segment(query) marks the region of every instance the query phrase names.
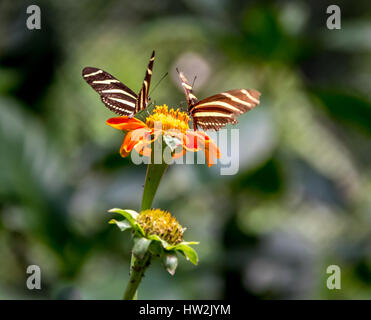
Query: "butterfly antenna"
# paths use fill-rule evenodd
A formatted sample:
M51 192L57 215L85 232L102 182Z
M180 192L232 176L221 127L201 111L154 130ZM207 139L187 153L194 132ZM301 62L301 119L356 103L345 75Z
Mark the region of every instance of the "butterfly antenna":
M168 74L168 72L166 72L162 77L156 84L152 90L150 91L150 95L152 94L161 82Z
M195 82L197 78L197 76L195 76L192 84L192 87L194 87Z

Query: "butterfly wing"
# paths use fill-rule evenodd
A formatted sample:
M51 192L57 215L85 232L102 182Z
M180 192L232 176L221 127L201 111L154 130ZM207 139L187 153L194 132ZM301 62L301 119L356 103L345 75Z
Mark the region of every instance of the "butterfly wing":
M135 113L135 108L137 100L137 95L130 89L110 74L101 69L96 68L92 67L87 67L82 70L82 75L84 79L100 96L102 101L106 106L110 110L120 115L130 116Z
M198 126L205 130L211 129L218 130L222 127L230 123L233 124L237 123L237 116L247 112L257 106L260 102L259 100L260 94L257 90L251 89L241 89L237 90L232 90L220 93L204 99L195 104L190 108L190 112L197 126Z
M256 90L252 89L248 89L232 90L220 93L204 99L198 102L197 99L193 93L193 89L182 72L177 70L179 74L187 100L188 106L188 110L191 115L193 120L194 130L200 127L205 130L211 129L218 130L229 123L233 124L237 123L237 116L251 110L259 104L260 93Z
M252 109L257 106L260 102L259 100L260 94L257 90L251 89L240 89L236 90L232 90L224 92L211 96L200 101L191 108L193 110L197 110L217 107L218 108L223 109L227 112L232 113L238 115L242 114Z
M187 79L184 75L183 72L179 72L179 71L180 70L176 69L178 73L181 80L181 84L185 93L188 105L188 109L189 111L191 107L197 103L197 99L195 95L193 93L193 88L189 83Z
M155 51L153 51L150 59L149 62L146 72L142 87L138 95L138 97L135 108L135 112L138 112L143 110L147 107L148 103L148 97L152 72L155 56Z

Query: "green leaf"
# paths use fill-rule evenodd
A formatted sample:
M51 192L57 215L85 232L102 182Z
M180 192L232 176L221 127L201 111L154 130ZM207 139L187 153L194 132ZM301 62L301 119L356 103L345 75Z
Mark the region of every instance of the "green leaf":
M133 210L125 209L125 210L117 208L113 208L113 209L108 210L108 212L113 213L117 213L121 215L126 219L128 220L132 227L135 227L137 224L136 219L138 215L138 213Z
M190 242L186 241L184 241L180 243L175 245L169 246L166 247L167 250L178 250L178 246L179 247L183 246L196 245L200 243L195 241Z
M172 275L174 275L177 267L178 265L178 259L176 254L171 254L169 253L164 255L164 260L163 258L164 265L167 271Z
M133 253L138 259L142 259L147 251L152 240L147 239L142 237L135 237L134 240Z
M109 222L109 224L116 224L122 232L123 231L124 231L128 229L132 228L132 225L126 220L119 221L115 219L111 219Z
M191 247L187 245L181 244L179 244L173 249L181 252L186 256L187 260L188 260L195 265L199 264L198 263L198 256L195 250Z

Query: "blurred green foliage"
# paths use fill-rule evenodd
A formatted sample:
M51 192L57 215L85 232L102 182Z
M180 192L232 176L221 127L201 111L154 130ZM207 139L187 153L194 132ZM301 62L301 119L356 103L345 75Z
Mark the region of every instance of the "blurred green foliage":
M81 71L84 66L100 67L115 75L134 91L139 91L150 51L156 49L153 85L167 72L171 73L150 96L158 103L185 107L184 99L175 70L178 65L191 78L196 75L195 94L201 98L227 89L249 87L262 91L261 106L239 119L240 138L239 173L233 176L220 176L218 167L175 165L168 170L154 205L171 211L187 229L185 239L199 240L199 267L180 263L176 276L172 277L157 262L150 268L141 288L140 297L150 299L208 299L212 298L263 299L278 298L301 299L368 299L371 291L371 174L370 170L371 134L370 76L371 72L370 21L370 1L338 1L342 14L342 30L326 29L326 8L333 2L285 1L165 0L143 1L18 1L4 0L0 7L0 298L116 299L121 297L128 277L131 238L108 225L111 216L105 211L114 207L139 209L145 169L118 155L122 135L104 124L112 115L82 79ZM31 4L39 4L42 14L42 29L34 32L26 29L26 7ZM26 267L31 264L40 265L42 272L42 291L26 289ZM342 290L328 290L326 268L330 264L340 265L342 272Z

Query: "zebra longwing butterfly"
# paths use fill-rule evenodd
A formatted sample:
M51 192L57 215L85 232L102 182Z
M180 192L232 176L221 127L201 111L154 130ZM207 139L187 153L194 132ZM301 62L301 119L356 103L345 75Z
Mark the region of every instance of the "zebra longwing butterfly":
M253 89L243 89L226 91L209 97L199 101L193 93L193 89L182 72L177 69L186 96L188 107L188 111L192 117L194 129L195 131L199 127L205 130L213 129L217 131L224 126L230 123L233 124L237 123L237 116L242 114L256 107L259 103L260 92Z
M103 103L112 111L120 115L125 115L131 117L135 115L138 112L146 108L148 104L149 99L148 95L155 56L155 52L153 51L148 65L142 87L138 95L110 74L100 69L92 67L85 67L82 72L82 75L84 79L100 96Z

